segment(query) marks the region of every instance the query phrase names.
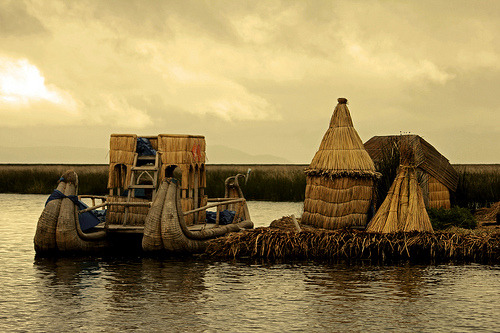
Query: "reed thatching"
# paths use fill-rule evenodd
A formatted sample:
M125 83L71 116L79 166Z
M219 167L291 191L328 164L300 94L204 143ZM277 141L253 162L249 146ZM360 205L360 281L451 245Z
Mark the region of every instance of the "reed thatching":
M268 228L259 228L238 233L233 233L228 236L209 241L205 253L208 257L233 258L299 259L354 260L370 260L374 262L384 262L400 260L408 260L413 262L462 260L467 261L498 263L500 259L500 233L462 234L443 232L434 233L420 232L382 234L343 229L331 231L327 230L311 229L298 232Z
M364 226L367 221L367 215L373 195L373 186L374 180L377 176L373 162L364 148L362 141L353 126L352 120L344 98L340 98L332 116L329 128L325 134L318 150L306 171L306 189L304 207L303 222L320 228L333 229L354 226Z
M194 135L176 135L160 134L158 137L158 151L161 152L162 164L161 180L168 176L165 171L168 168L174 165L181 167L183 178L182 180L183 188L194 187L194 178L189 178L189 168L192 167L194 169L196 165L199 169L205 164L206 156L206 144L204 136Z
M424 200L421 189L418 183L417 172L414 162L414 157L411 143L400 144L400 154L402 161L397 175L384 201L368 225L365 231L372 232L387 233L417 231L434 232L426 210Z
M378 168L382 166L388 154L394 153L398 148L401 141L405 141L407 145L409 142L414 155L414 164L421 173L421 180L420 185L422 189L425 203L428 208L450 208L450 191L453 192L457 189L458 181L458 175L456 171L446 158L442 155L430 144L421 137L417 135L393 135L389 136L377 136L373 137L364 144L365 147Z
M129 184L131 176L131 170L134 160L137 142L137 135L129 134L112 134L110 138L110 149L109 153L110 159L109 169L108 186L109 189L114 188L124 188Z
M440 208L451 209L450 192L446 186L440 182L435 178L429 175L427 184L428 188L428 201L427 208L436 208L438 209Z

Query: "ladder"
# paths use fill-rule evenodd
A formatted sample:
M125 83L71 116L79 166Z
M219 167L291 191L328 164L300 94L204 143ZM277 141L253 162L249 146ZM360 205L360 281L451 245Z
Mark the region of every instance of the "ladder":
M136 189L152 189L152 197L151 201L153 201L157 191L158 185L158 174L161 168L160 164L161 160L158 153L153 156L140 156L136 153L134 157L134 161L131 170L131 175L130 182L128 186L127 203L130 203L132 198L135 198L136 194ZM127 225L127 221L128 219L130 206L126 205L125 210L123 225Z

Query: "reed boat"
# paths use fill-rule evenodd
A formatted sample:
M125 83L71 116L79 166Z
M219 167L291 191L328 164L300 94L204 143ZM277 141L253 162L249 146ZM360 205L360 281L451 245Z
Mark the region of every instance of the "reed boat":
M247 175L239 174L225 179L225 197L209 199L205 194L206 183L205 162L205 140L204 136L161 134L157 136L138 137L132 134L112 134L110 141L110 159L108 183L109 194L105 196L89 195L78 195L78 175L72 170L65 172L57 183L57 187L49 197L38 221L34 242L36 253L40 255L59 253L96 253L108 251L138 250L145 252L186 254L203 252L209 239L223 237L229 233L253 228L247 204L239 184L239 179L246 179Z

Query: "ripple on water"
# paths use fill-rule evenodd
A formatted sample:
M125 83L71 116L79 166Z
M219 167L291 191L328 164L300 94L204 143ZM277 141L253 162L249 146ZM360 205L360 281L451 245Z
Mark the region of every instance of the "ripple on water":
M170 331L235 331L240 332L261 331L272 332L295 331L444 331L498 331L500 321L496 315L500 310L500 267L471 264L429 266L417 265L376 266L368 265L336 265L312 262L277 263L229 261L225 262L201 261L194 259L110 258L80 258L34 259L33 238L36 223L47 196L0 194L0 261L2 270L0 276L0 331ZM261 225L268 225L273 219L292 214L300 215L301 203L265 203L251 202L249 206Z

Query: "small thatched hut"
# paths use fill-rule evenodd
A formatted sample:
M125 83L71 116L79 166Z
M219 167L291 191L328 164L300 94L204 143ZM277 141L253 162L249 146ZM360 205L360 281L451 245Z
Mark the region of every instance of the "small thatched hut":
M412 140L419 140L415 137L406 137L404 142L400 142L401 154L401 164L399 167L397 176L392 184L384 201L366 228L367 232L379 232L383 233L419 231L434 232L426 210L421 188L418 186L417 173L412 147L414 146Z
M319 148L306 172L306 190L302 223L328 229L335 229L353 226L363 226L367 224L368 213L373 195L374 180L377 176L373 162L366 151L358 134L354 128L345 98L339 98L328 129L323 138Z
M431 208L450 208L450 193L456 190L458 182L458 175L456 171L446 158L442 155L431 145L421 137L417 135L392 135L390 136L374 136L364 144L366 150L377 166L384 162L388 155L395 151L399 151L399 147L401 140L410 143L414 156L414 164L419 174L420 183L426 207Z
M190 135L180 135L160 134L156 136L138 136L134 134L112 134L110 140L110 160L108 185L109 193L108 202L148 202L152 200L159 185L165 178L173 177L175 171L181 171L181 201L183 210L188 211L206 205L207 199L205 192L206 183L205 154L206 145L204 136ZM145 207L137 207L111 206L108 215L117 220L129 224L143 224L149 209ZM186 223L191 224L198 220L205 220L204 211L186 217ZM143 148L145 143L148 148ZM138 195L139 192L144 195Z

